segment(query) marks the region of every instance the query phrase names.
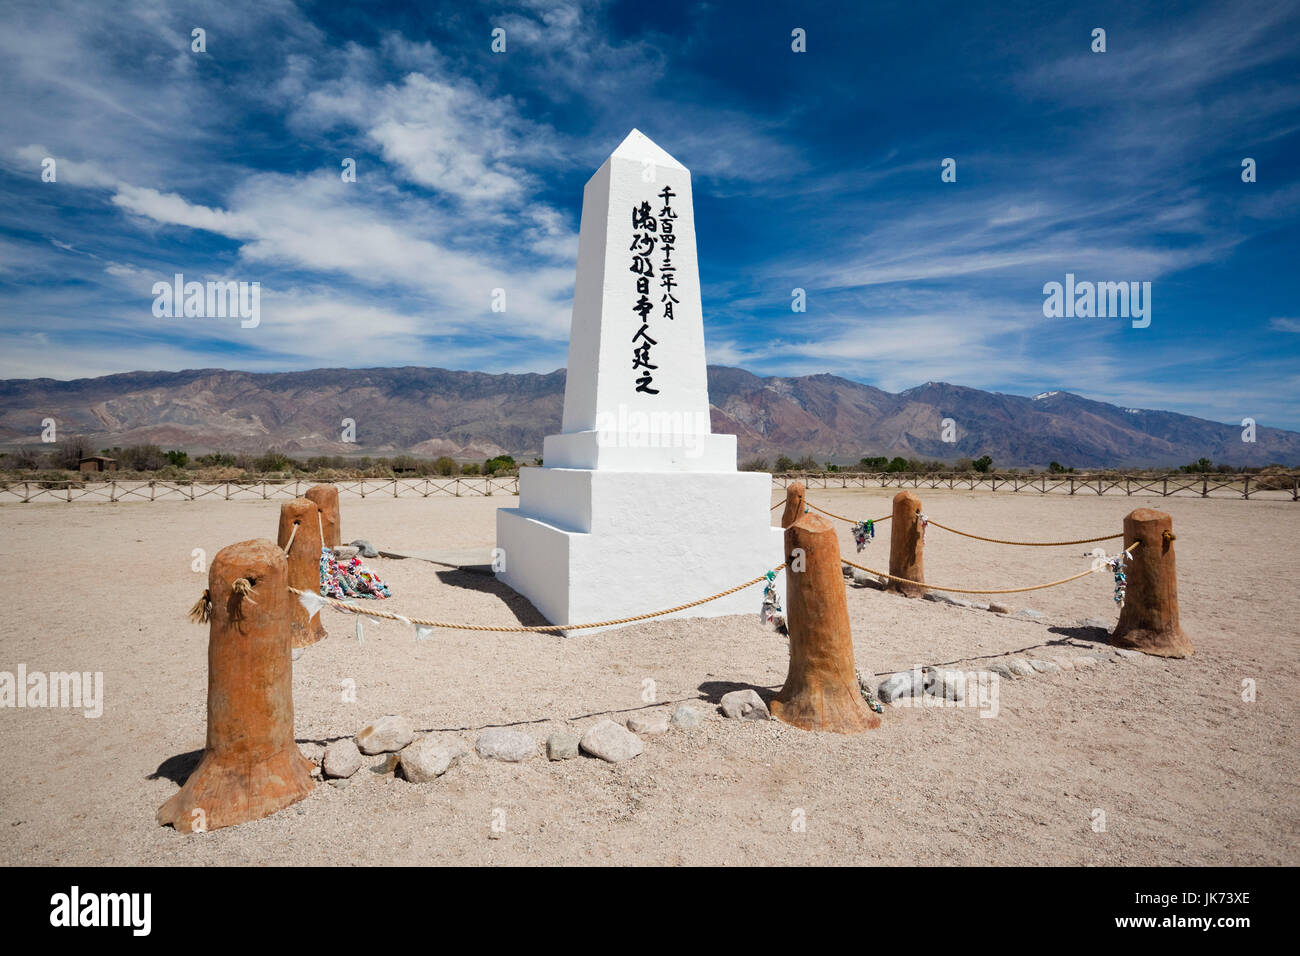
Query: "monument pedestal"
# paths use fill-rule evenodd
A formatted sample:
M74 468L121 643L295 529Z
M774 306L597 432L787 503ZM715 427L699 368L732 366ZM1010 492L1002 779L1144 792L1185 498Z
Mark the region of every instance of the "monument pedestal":
M497 512L497 541L506 558L506 568L497 578L528 598L549 622L578 624L633 616L704 598L773 569L783 561L783 531L769 524L770 475L738 472L620 472L576 469L526 468L520 472L520 507ZM764 585L759 583L720 599L660 618L759 613Z

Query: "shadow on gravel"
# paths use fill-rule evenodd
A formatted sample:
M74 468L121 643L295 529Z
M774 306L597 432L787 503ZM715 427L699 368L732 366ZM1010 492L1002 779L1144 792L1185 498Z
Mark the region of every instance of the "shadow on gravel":
M154 773L147 776L148 780L166 779L170 780L178 786L183 786L187 779L197 767L205 751L201 749L169 757L161 763Z

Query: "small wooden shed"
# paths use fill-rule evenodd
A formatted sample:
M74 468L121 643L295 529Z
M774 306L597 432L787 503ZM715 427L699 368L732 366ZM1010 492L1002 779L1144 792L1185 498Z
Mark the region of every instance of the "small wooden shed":
M90 472L95 472L116 471L118 467L117 459L105 456L89 456L79 459L79 471L83 473Z

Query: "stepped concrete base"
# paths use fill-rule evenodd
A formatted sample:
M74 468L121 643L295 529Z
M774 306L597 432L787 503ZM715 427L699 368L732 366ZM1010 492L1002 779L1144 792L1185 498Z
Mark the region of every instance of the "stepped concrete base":
M504 551L505 569L496 576L530 601L550 623L585 623L632 616L694 601L739 584L779 565L783 560L784 531L770 524L770 475L744 472L636 472L554 468L525 468L520 473L520 507L497 512L497 546ZM701 617L760 613L763 586L761 582L721 599L663 617ZM777 580L784 601L784 572Z

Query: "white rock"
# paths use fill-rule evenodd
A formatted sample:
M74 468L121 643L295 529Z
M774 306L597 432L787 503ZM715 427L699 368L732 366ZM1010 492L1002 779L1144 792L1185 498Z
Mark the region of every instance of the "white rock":
M610 762L619 762L635 757L643 752L644 744L638 737L622 726L606 718L589 728L583 735L580 742L581 749L588 754Z
M992 673L996 674L1000 677L1006 679L1015 679L1018 675L1012 670L1007 661L995 661L987 665L987 669Z
M579 739L577 735L561 731L557 731L550 736L547 741L547 751L548 759L555 761L576 758L579 754Z
M920 696L924 691L924 674L919 671L910 670L893 674L879 684L876 694L877 698L884 703L892 702L905 697Z
M1040 659L1032 659L1027 661L1034 671L1041 673L1060 673L1061 667L1053 661Z
M1043 614L1035 610L1027 608L1022 608L1013 612L1012 616L1016 618L1034 620L1041 619Z
M1142 652L1134 650L1121 648L1114 648L1113 653L1123 658L1134 659L1140 659L1145 656Z
M691 730L698 729L704 722L704 713L701 709L682 702L674 711L670 721L673 727L684 730Z
M399 715L387 715L377 720L357 734L355 740L361 753L368 755L400 751L415 739L415 731L409 719Z
M654 735L666 733L668 729L668 716L661 713L631 715L627 722L627 729L635 734Z
M924 595L924 599L940 603L944 603L954 606L982 610L989 610L989 604L975 601L943 592L927 591Z
M1013 674L1019 677L1027 676L1031 676L1037 672L1029 662L1022 658L1011 658L1006 661L1007 666Z
M962 671L932 668L923 672L923 683L925 692L933 696L949 700L960 701L964 700L966 679Z
M533 737L526 733L508 728L490 728L482 732L476 743L476 750L480 757L510 762L519 762L527 759L537 753L537 743Z
M321 765L323 776L330 778L348 778L360 770L363 764L362 754L352 739L335 740L326 747Z
M420 738L402 750L399 756L399 765L406 780L412 783L423 783L431 781L442 775L455 763L468 752L464 743L460 738L452 736L427 735Z
M769 720L770 716L767 706L755 689L749 688L742 690L732 691L721 698L720 705L725 717L750 720Z
M1103 630L1109 632L1111 626L1109 622L1099 618L1086 618L1078 621L1077 626L1083 628L1094 628Z

